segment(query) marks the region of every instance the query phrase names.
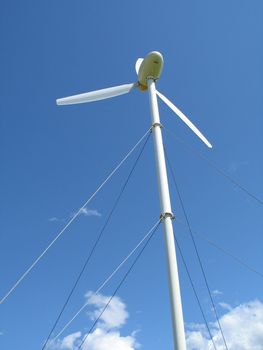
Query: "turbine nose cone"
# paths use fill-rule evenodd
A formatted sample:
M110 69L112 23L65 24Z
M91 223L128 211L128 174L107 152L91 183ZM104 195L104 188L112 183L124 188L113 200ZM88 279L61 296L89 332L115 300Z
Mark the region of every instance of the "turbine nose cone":
M163 57L161 53L157 51L153 51L148 54L150 57L150 55L157 58L158 59L162 62L163 62Z

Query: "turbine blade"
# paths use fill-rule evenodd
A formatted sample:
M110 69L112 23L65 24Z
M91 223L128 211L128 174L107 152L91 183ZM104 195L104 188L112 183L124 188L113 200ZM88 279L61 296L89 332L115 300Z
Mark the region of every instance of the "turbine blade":
M135 69L138 76L139 70L139 69L144 59L142 58L138 58L135 65Z
M118 86L103 89L85 93L80 94L67 97L58 99L56 101L57 105L63 105L76 104L90 102L96 101L113 97L128 93L137 85L133 83L131 84L126 84Z
M212 148L212 145L190 120L185 116L183 112L178 109L171 101L158 91L156 90L157 95L158 95L163 102L170 108L171 108L174 113L193 131L209 148Z

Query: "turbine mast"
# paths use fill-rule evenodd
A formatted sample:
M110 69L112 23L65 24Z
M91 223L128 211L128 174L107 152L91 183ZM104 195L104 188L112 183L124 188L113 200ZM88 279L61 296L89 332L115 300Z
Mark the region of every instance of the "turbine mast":
M153 78L149 77L147 80L148 87L152 122L152 130L153 134L155 155L157 174L162 221L165 239L169 284L172 319L173 323L174 349L177 350L186 350L185 334L180 289L178 271L176 255L172 221L174 217L171 208L169 189L163 143L162 137L162 133L158 107L155 83Z

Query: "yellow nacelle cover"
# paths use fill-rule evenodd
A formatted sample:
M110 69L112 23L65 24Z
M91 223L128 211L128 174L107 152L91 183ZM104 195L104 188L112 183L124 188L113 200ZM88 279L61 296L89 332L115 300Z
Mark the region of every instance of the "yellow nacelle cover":
M147 88L147 78L151 78L155 80L159 78L161 74L163 66L163 57L160 52L154 51L148 54L144 59L140 66L138 74L138 78L139 86L142 90L146 90Z

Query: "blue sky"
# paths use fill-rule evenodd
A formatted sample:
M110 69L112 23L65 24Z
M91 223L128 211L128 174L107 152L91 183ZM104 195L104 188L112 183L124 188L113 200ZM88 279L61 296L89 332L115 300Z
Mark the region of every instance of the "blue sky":
M1 2L1 84L1 192L0 295L4 295L14 282L56 235L70 217L92 193L150 126L148 95L136 91L118 98L85 105L61 107L55 105L56 98L100 88L133 82L136 78L134 67L136 59L155 49L163 53L165 63L158 89L179 106L201 130L214 146L210 151L160 102L161 121L176 137L164 134L165 142L193 229L236 255L258 270L262 272L262 206L216 173L214 169L182 145L178 138L214 162L259 197L263 198L262 136L263 88L262 60L263 4L261 0L205 1L107 1L5 1ZM87 209L96 211L102 215L81 216L67 231L34 270L0 308L0 345L5 350L17 348L40 349L90 247L103 224L115 198L137 155L133 155L112 180L90 204ZM117 210L89 267L60 323L58 331L84 302L87 291L95 291L98 286L159 218L159 206L152 144L150 140ZM145 349L172 348L172 340L163 238L160 230L117 295L130 313L117 324L121 337L131 336ZM211 289L219 292L214 296L221 317L232 311L235 317L245 310L260 311L262 306L262 278L250 272L196 236L197 242ZM174 226L209 322L214 322L208 297L187 231L180 223L184 218L172 181L170 185L174 212L178 219ZM204 323L201 316L180 258L179 265L185 325ZM86 332L92 322L84 312L63 336ZM121 275L117 275L102 293L101 298L112 293ZM74 350L74 344L64 343L62 338L57 348ZM190 333L189 350L197 346ZM97 332L107 329L105 322ZM208 344L202 344L202 349L210 349ZM92 302L93 306L99 308L99 302Z

